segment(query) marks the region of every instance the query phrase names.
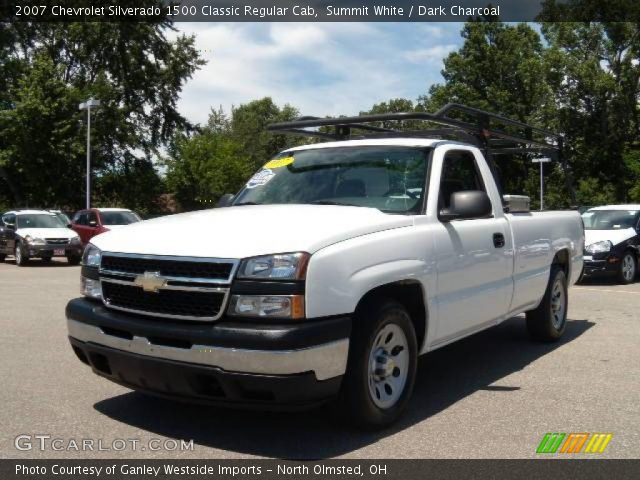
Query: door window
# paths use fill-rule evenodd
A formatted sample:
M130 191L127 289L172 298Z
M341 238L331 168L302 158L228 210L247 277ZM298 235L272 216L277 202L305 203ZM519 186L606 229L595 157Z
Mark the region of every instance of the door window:
M439 193L439 210L449 208L451 196L455 192L477 190L487 192L477 166L476 161L472 153L467 151L453 151L446 154L443 163Z
M98 222L97 216L95 212L88 212L87 215L87 224L91 226L96 226Z

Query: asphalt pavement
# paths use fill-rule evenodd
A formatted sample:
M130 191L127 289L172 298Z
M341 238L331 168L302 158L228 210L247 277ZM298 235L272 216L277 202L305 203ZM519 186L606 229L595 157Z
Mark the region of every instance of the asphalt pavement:
M360 432L341 423L328 408L300 413L271 413L221 409L177 403L146 397L98 377L76 358L67 342L64 310L67 300L79 296L79 267L69 267L64 259L45 265L35 259L29 267L19 268L9 259L0 265L0 452L1 458L245 458L252 457L314 459L339 457L352 458L533 458L545 432L612 433L611 441L599 458L639 458L640 450L640 283L624 286L607 281L590 282L570 289L569 321L565 337L556 344L533 343L528 339L522 317L514 318L498 326L421 357L415 392L407 413L395 427L381 432ZM582 453L579 458L595 458Z

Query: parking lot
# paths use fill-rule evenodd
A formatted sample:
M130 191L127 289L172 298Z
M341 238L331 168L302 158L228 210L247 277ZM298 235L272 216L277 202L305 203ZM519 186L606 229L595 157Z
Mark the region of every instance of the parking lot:
M568 329L561 343L540 345L529 341L522 318L514 318L499 326L422 357L414 396L407 414L390 430L375 433L355 431L336 421L328 408L302 413L270 413L215 409L148 398L99 378L77 360L67 342L64 308L68 300L79 295L79 269L57 259L49 266L36 261L21 269L10 259L0 265L0 375L2 379L0 419L0 457L22 458L83 457L231 458L258 457L293 458L534 458L536 448L546 432L604 432L614 434L603 458L638 458L640 447L640 283L624 286L600 280L571 288ZM24 451L16 449L13 442L18 435L47 435L65 440L93 439L111 447L115 439L139 439L138 449L79 452L66 448L60 451L32 449ZM193 439L193 451L149 450L149 439Z

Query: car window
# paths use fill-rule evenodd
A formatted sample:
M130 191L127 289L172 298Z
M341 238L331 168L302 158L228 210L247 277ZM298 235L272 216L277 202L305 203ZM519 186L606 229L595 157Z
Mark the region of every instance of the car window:
M632 210L592 210L584 213L582 216L584 224L586 230L616 230L634 228L637 224L640 217L640 211Z
M5 214L2 219L4 224L10 224L15 225L15 221L16 217L15 214Z
M73 223L80 225L87 225L87 217L86 212L78 212L74 217Z
M140 219L135 213L128 211L101 211L102 223L104 225L126 225L140 221Z
M64 228L65 224L54 214L22 214L17 216L17 229L34 228Z
M89 225L93 222L98 223L98 219L96 213L94 212L88 212L86 215L86 224Z
M467 151L454 151L446 153L443 164L439 193L439 209L449 208L451 195L456 192L473 190L486 191L482 178L477 167L476 161L472 153Z

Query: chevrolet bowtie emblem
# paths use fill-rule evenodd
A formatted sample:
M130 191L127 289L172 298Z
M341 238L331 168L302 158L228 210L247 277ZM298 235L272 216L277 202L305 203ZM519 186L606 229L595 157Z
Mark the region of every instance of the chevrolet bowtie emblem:
M142 287L143 290L147 292L158 292L159 289L164 287L167 283L166 279L160 275L160 272L147 271L142 275L135 276L134 283L137 286Z

